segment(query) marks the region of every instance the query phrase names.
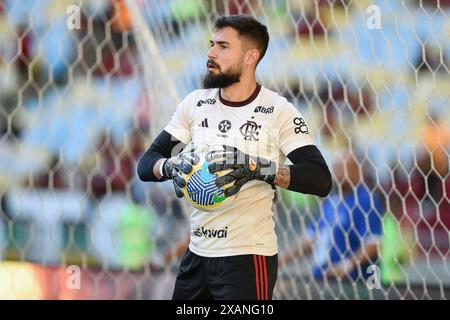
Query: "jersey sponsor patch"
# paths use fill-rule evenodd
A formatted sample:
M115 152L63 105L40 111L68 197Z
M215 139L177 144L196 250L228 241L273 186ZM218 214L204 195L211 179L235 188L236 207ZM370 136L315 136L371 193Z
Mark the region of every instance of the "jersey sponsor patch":
M231 122L228 120L223 120L219 123L218 128L218 130L223 133L224 133L228 132L231 128Z
M211 98L203 100L199 100L197 103L197 107L200 107L205 104L212 105L216 103L216 100Z
M274 109L274 106L271 106L267 108L262 106L258 106L254 109L254 113L260 113L269 114L273 113Z
M226 227L223 229L218 230L216 229L206 229L203 227L198 227L198 228L194 230L193 234L197 237L214 238L227 238L227 235L228 227Z
M295 117L293 121L296 126L295 129L294 128L296 134L300 133L307 134L309 133L308 127L306 124L304 119L300 117Z

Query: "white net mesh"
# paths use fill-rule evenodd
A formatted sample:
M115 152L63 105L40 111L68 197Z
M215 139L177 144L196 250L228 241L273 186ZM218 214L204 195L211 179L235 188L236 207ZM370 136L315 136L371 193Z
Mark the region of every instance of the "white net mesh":
M214 19L223 14L249 13L268 26L271 38L268 51L258 68L258 81L285 96L302 112L312 128L314 140L332 168L336 188L326 203L320 198L278 190L274 210L281 259L292 253L290 261L280 266L274 295L278 299L449 299L450 189L449 162L450 138L450 42L450 0L389 1L315 0L211 0L138 0L122 1L0 0L0 202L0 298L78 299L137 299L170 298L178 263L177 256L183 250L188 233L186 208L174 196L170 183L146 184L139 182L135 173L136 160L166 123L181 98L200 86ZM327 275L320 262L331 264L343 257L361 262L358 274L349 269L340 276ZM348 192L362 186L370 195L370 201L348 201ZM382 236L374 230L382 223ZM372 276L362 277L369 267Z

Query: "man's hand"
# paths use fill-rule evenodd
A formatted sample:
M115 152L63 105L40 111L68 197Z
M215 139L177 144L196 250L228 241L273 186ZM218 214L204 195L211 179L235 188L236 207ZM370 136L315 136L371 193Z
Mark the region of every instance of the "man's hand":
M234 185L226 189L225 190L225 196L231 196L239 192L239 191L244 184L252 180L258 180L266 182L274 187L274 181L276 174L276 163L261 157L254 157L244 153L235 147L223 146L223 150L215 150L210 152L206 155L206 159L210 164L208 167L209 172L213 173L225 170L232 169L233 171L223 176L216 179L216 184L219 188L234 181Z
M177 156L168 159L164 161L162 168L163 177L168 179L172 179L174 185L175 193L178 198L183 198L183 193L181 189L186 186L186 182L179 173L188 174L193 170L193 165L197 164L200 160L199 156L192 152L184 152L186 153L181 153Z

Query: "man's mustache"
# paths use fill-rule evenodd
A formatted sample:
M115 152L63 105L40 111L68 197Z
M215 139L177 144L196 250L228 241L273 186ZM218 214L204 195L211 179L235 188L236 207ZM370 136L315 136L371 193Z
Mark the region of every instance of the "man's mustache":
M220 67L216 62L212 60L208 60L207 63L207 67L209 67L211 65L219 69L220 69Z

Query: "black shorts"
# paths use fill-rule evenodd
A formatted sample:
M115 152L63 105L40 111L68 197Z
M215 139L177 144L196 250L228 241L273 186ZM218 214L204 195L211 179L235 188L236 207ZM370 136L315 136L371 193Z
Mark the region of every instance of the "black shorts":
M273 291L276 281L278 265L278 256L244 255L221 257L205 257L199 256L190 251L188 248L182 259L176 281L172 299L177 300L191 300L195 299L208 300L206 299L231 300L243 299L250 300L267 300L272 299Z

